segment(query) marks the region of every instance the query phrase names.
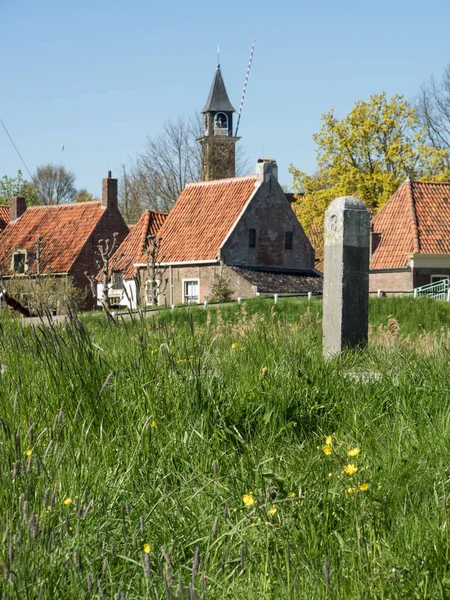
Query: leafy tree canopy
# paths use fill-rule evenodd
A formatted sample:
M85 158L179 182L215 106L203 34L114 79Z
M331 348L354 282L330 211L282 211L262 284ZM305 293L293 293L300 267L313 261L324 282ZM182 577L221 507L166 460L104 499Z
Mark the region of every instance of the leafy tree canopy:
M293 207L307 234L315 240L317 257L321 258L323 242L323 226L324 212L331 201L339 196L352 195L361 199L372 213L378 211L406 178L439 181L449 179L448 155L446 149L433 147L428 138L425 130L420 124L415 110L403 96L397 94L388 100L385 93L370 96L369 101L358 101L346 117L338 120L333 109L323 115L320 132L312 136L316 144L318 171L311 176L291 165L294 190L298 195Z
M0 204L9 204L11 196L21 196L25 198L27 205L34 205L38 204L36 189L35 187L23 178L22 170L18 170L17 177L12 178L5 175L0 178Z

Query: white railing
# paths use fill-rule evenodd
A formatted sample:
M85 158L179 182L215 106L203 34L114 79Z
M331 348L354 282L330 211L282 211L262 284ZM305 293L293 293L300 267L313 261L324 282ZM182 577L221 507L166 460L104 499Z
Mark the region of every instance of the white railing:
M438 299L450 301L450 279L444 279L437 281L414 289L414 298L420 297L427 296L434 299Z

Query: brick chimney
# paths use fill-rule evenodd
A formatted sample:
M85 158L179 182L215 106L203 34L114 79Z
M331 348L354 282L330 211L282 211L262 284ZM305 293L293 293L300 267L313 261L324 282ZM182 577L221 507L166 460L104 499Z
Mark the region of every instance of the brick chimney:
M256 177L257 181L266 182L270 182L271 178L272 178L278 181L278 168L275 159L265 158L261 158L257 160L256 169Z
M26 210L26 203L25 198L17 196L19 197L10 197L10 222L14 222L18 220Z
M108 177L102 180L102 206L110 210L118 210L118 180L111 177L111 171L108 171Z

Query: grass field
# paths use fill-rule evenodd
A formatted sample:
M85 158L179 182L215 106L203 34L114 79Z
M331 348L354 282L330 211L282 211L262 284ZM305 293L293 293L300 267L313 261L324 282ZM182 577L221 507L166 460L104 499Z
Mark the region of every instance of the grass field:
M372 299L370 346L363 352L349 352L333 362L321 360L321 303L282 299L276 306L266 300L208 310L164 311L154 318L109 324L103 315L87 316L61 327L31 329L9 319L0 320L0 595L1 599L160 598L261 599L450 599L450 537L449 533L450 471L449 341L450 307L445 303L405 298ZM378 373L380 377L358 379L353 373Z

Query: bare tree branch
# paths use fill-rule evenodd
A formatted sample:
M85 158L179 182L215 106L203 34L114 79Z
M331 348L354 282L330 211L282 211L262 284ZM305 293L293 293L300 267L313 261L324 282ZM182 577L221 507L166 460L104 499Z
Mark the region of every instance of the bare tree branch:
M128 222L135 222L144 209L166 212L170 210L188 182L201 180L201 147L197 140L203 135L203 123L199 114L188 119L180 117L174 121L169 120L164 123L162 130L157 136L148 136L144 151L139 155L128 171L123 167L123 172L120 189L120 203L122 212ZM249 170L248 162L244 155L242 147L238 145L236 151L236 175L248 174Z

